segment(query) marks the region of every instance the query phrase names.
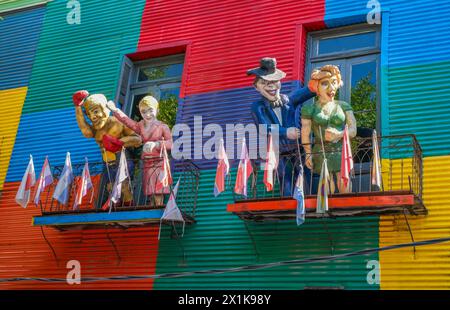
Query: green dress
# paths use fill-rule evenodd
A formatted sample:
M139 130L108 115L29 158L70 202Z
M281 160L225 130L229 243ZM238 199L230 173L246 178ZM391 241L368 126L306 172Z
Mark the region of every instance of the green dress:
M321 129L323 138L325 139L325 130L331 127L343 132L346 122L346 117L345 112L353 110L347 102L335 100L336 105L329 115L327 115L323 112L319 103L317 102L310 104L304 105L301 110L301 118L311 120L312 124L311 124L315 142L312 149L313 157L312 159L313 163L313 172L319 174L320 174L323 161L323 155L319 130ZM341 161L342 139L335 143L324 141L325 154L327 159L328 167L328 171L331 173L340 171Z

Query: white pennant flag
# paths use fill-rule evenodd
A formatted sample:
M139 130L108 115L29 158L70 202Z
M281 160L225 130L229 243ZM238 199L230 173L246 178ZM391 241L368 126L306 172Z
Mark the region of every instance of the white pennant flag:
M158 239L160 238L161 224L162 220L170 220L183 223L183 235L184 233L184 228L185 222L182 214L176 203L176 198L179 186L180 180L180 178L179 178L175 187L170 195L169 199L167 203L162 216L160 220L160 229Z
M16 202L24 208L26 208L30 198L31 189L34 185L36 180L35 179L35 173L33 159L32 155L30 155L30 159L26 170L23 177L17 193L15 199Z

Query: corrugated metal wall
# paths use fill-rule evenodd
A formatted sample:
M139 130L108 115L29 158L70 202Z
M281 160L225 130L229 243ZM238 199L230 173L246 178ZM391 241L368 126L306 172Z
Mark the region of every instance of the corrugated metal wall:
M381 275L381 289L450 289L450 262L449 258L450 248L449 242L435 245L418 247L414 255L414 248L408 248L380 253ZM450 156L425 157L424 166L424 191L423 198L429 214L421 217L407 216L415 240L419 241L450 236L450 190L447 186L450 182ZM404 216L381 216L380 221L380 246L387 246L393 244L411 242L410 234Z
M277 58L278 64L287 74L286 80L291 80L295 69L294 62L296 24L314 19L322 22L324 11L324 2L307 0L259 1L255 2L231 0L216 2L208 2L197 0L178 0L163 2L148 2L143 15L141 35L139 41L138 51L143 51L150 46L157 44L187 40L191 42L191 54L188 60L188 74L185 89L186 96L213 91L218 91L243 87L248 87L252 82L252 78L246 76L246 71L257 66L260 58L269 56Z
M199 198L196 214L197 223L186 228L184 237L180 240L171 239L169 230L164 228L158 254L157 273L239 267L245 265L323 256L349 252L378 246L378 217L363 218L359 217L323 221L309 219L302 226L297 227L294 220L268 223L249 223L247 229L244 222L234 215L226 212L226 204L231 203L233 199L230 190L215 199L213 195L213 185L216 170L202 170L200 182ZM368 271L366 267L367 261L378 260L378 254L351 258L322 263L272 268L264 270L238 272L215 275L192 276L172 279L155 279L154 289L300 289L306 287L341 287L347 289L378 289L378 285L369 285L366 280ZM235 170L233 170L231 180L235 181ZM328 238L327 229L332 237L332 241Z
M81 277L103 277L108 276L153 274L155 269L156 257L158 250L158 227L142 228L131 228L127 230L110 228L79 230L61 232L51 228L43 228L44 235L39 227L31 227L31 217L40 214L40 209L33 206L23 209L13 201L20 182L5 183L1 200L0 217L2 221L0 228L0 267L0 278L31 277L37 277L65 279L69 270L65 265L71 260L78 260L81 265ZM152 289L153 280L124 280L118 281L83 282L79 285L69 285L64 282L55 282L45 283L32 281L0 283L0 289ZM55 258L49 244L54 248L57 260Z
M450 154L449 137L450 124L448 120L450 110L446 104L446 93L439 90L448 87L450 78L447 68L450 60L448 51L450 47L448 14L450 10L450 3L444 0L434 1L432 5L422 1L386 1L379 1L382 11L389 11L389 19L383 20L388 25L383 25L383 36L387 41L387 49L382 50L382 57L387 61L384 68L386 72L384 84L388 85L387 92L381 95L388 110L382 116L390 135L410 133L416 134L424 150L424 201L429 212L428 216L408 217L415 240L423 240L449 236L450 192L447 187L449 180L448 174L450 162L448 156L438 156ZM380 253L381 273L381 289L450 289L448 255L450 244L443 244L417 248L415 255L412 248L385 252ZM381 216L380 221L380 246L412 241L404 216ZM340 0L327 0L325 20L329 26L333 26L333 22L327 22L339 16L350 15L363 11L370 12L366 7L368 1ZM423 76L435 76L440 85L432 82Z
M19 87L21 88L16 88L4 90L0 90L0 190L2 189L10 161L12 151L15 141L22 108L27 91L27 87Z
M186 63L185 93L177 120L190 123L195 115L203 115L203 123L250 122L249 107L257 94L251 87L252 78L245 75L247 69L257 66L259 59L264 56L276 57L280 68L287 72L285 93L304 69L295 67L305 59L295 59L295 55L305 53L294 49L305 46L296 42L297 23L325 20L328 27L362 21L367 1L267 1L251 2L232 0L218 2L190 1L88 1L82 2L81 25L67 25L65 0L48 3L30 81L22 85L16 83L13 76L0 79L9 94L14 87L29 86L1 201L0 216L7 224L0 227L0 265L12 266L1 272L1 277L32 276L64 277L67 271L63 265L52 265L53 257L39 230L30 226L31 216L40 212L32 207L23 210L12 201L30 152L35 155L37 171L47 153L53 165L62 164L66 150L71 150L74 163L87 155L92 162L100 159L95 143L82 138L75 122L70 98L74 90L85 88L92 92L102 92L110 99L114 96L122 55L177 41L190 41L190 51ZM123 232L111 229L109 234L118 247L123 262L117 267L117 257L104 229L63 233L44 229L60 260L79 259L85 268L84 276L100 276L170 272L243 265L331 254L330 241L320 220L310 220L299 228L293 221L246 225L239 218L226 212L226 204L232 201L230 192L213 199L214 161L200 160L202 170L197 211L198 223L187 228L183 240L171 240L169 231L164 228L161 244L156 240L156 229L142 228ZM448 40L448 2L441 0L431 5L421 2L381 1L382 9L390 9L388 49L382 51L389 92L382 94L388 108L383 117L391 134L417 133L427 155L449 155L447 135L442 135L447 126L444 87L416 78L431 72L445 82ZM378 285L371 286L366 282L368 260L381 260L381 288L448 288L446 253L449 248L445 245L419 248L414 259L410 249L324 263L218 275L155 280L155 288L302 288L306 286L342 286L349 289L378 289ZM326 221L334 246L334 254L410 241L402 217L381 217L353 218ZM430 212L427 217L411 219L416 240L448 235L447 215L448 196L443 185L448 181L442 172L450 163L448 157L428 157L425 161L425 203ZM81 288L152 288L151 280L84 284ZM1 46L0 55L11 54L12 66L21 58L28 61L18 66L16 81L27 80L31 63L28 57ZM33 10L35 19L22 19L32 24L28 37L37 39L44 8ZM6 288L71 288L66 285L34 283L1 284ZM16 28L12 27L7 43L13 41ZM16 98L18 108L24 103Z
M1 57L0 66L0 90L15 88L19 87L28 86L34 59L45 11L44 6L31 9L10 13L1 14L3 20L0 21L0 53Z
M4 179L5 170L15 134L14 128L21 119L3 192L0 201L0 216L3 224L0 230L0 265L7 266L0 271L0 277L48 277L65 278L68 271L65 264L72 259L81 261L81 276L141 275L154 273L158 248L157 227L124 230L114 229L95 229L67 232L59 232L51 228L44 228L45 235L57 254L60 264L56 265L52 252L38 227L31 226L31 216L39 214L40 210L31 205L26 209L20 208L13 200L26 165L26 159L30 153L34 155L36 172L39 173L44 157L48 155L52 165L62 165L66 151L72 151L72 162L81 162L86 154L92 162L101 160L98 149L94 141L83 138L76 124L71 98L73 92L80 89L104 93L109 99L114 97L122 56L136 50L144 4L143 1L83 1L81 8L81 25L67 25L66 16L70 9L65 8L67 1L52 1L44 8L31 9L13 14L29 14L46 18L40 30L37 18L20 17L16 28L0 21L0 27L8 25L8 30L11 34L2 38L1 57L21 68L16 75L3 75L0 84L9 86L16 80L29 85L25 101L26 87L1 90L0 112L1 128L9 136L1 155L1 175ZM119 281L84 283L80 286L70 286L65 283L16 282L12 283L2 283L1 288L6 289L40 288L45 289L113 289L151 289L153 280L137 281ZM11 54L14 44L23 49L27 48L30 55L33 46L38 46L34 62L18 64L21 60L18 54ZM20 31L28 32L21 37ZM4 45L8 45L9 51L5 50ZM2 118L7 118L8 122L3 122Z

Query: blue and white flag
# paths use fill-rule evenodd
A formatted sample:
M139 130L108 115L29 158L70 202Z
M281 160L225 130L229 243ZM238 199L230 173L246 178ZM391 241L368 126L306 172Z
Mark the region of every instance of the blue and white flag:
M293 198L297 200L296 217L297 224L298 226L304 223L305 219L305 204L304 197L303 182L304 184L303 167L301 163L300 162L300 167L298 176L295 185L294 189Z
M71 189L71 185L74 179L71 162L70 155L69 151L67 153L64 167L54 191L53 196L59 203L64 205L68 203L69 198Z

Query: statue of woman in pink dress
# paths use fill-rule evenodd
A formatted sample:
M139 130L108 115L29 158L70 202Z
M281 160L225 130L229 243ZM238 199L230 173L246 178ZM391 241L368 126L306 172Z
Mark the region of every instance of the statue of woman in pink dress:
M141 137L143 145L142 159L144 168L142 181L143 191L146 196L154 196L154 201L156 206L162 206L164 195L169 193L169 186L162 189L157 189L156 186L162 166L161 150L163 143L168 151L172 148L173 143L171 131L167 125L157 119L158 108L159 102L153 97L149 95L143 98L139 103L139 110L143 119L138 122L131 119L115 106L114 101L108 101L107 106L118 120L131 129Z

